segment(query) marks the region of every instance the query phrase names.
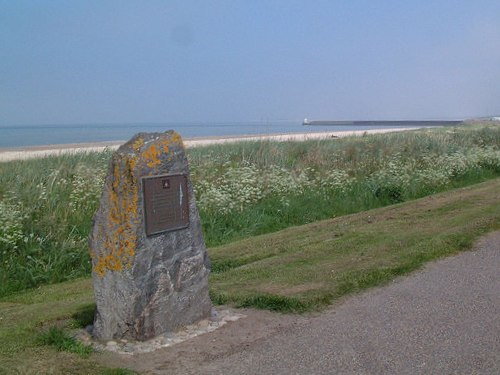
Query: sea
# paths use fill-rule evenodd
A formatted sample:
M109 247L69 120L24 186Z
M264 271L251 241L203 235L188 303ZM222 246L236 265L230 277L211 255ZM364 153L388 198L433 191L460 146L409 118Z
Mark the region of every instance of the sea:
M136 134L142 132L163 132L171 129L177 131L184 139L226 136L235 136L264 134L301 133L365 130L369 129L386 128L385 126L304 126L301 121L288 121L232 122L194 123L196 122L121 124L69 124L0 125L0 148L14 148L36 146L70 144L115 141L126 141Z

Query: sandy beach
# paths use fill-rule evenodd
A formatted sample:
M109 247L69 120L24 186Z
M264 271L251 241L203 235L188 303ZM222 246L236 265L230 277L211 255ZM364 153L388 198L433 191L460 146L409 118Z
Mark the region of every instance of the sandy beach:
M215 137L197 138L184 138L184 145L187 147L195 147L244 141L295 141L316 140L336 138L351 136L359 136L365 134L372 134L416 130L413 128L388 128L386 129L378 129L351 131L321 132L315 133L297 133L242 136ZM111 141L109 142L103 142L38 146L0 149L0 162L5 162L15 160L22 160L70 153L102 151L106 149L116 149L127 141Z

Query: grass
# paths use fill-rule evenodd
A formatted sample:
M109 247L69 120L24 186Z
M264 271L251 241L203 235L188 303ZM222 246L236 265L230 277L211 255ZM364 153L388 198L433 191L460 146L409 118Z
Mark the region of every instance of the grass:
M132 374L130 371L121 369L109 369L97 363L92 357L90 349L75 341L69 334L72 329L85 326L93 320L88 318L95 307L90 279L80 279L69 282L46 286L13 295L6 299L0 300L0 374Z
M110 153L79 154L4 163L0 164L0 296L19 290L47 283L59 282L84 276L89 274L91 267L87 249L87 239L91 226L93 214L97 207L103 172L101 166L105 165Z
M68 332L61 328L55 327L51 327L48 331L44 332L39 335L39 340L41 344L54 346L58 351L65 351L79 355L82 358L88 358L93 351L92 347L85 345L74 338Z
M307 142L244 142L228 145L218 145L187 150L206 243L211 248L254 236L278 231L286 228L411 200L455 188L473 184L500 176L500 127L480 125ZM97 207L110 152L68 155L0 164L0 297L21 290L51 283L56 283L89 275L91 266L87 246L92 217ZM232 260L219 267L235 267Z
M213 273L211 277L211 295L213 300L219 303L229 303L239 306L251 306L286 312L298 312L321 308L341 296L386 282L416 269L426 262L469 248L475 239L483 233L500 228L500 179L470 187L464 188L402 204L283 230L277 233L266 235L211 249L210 254L213 265Z
M302 312L320 309L343 296L385 283L420 267L426 262L466 250L483 234L500 228L500 178L490 181L408 202L283 230L276 233L268 234L209 249L209 254L213 264L213 272L210 278L210 292L214 303L253 307L285 312ZM93 353L87 359L78 352L68 335L72 328L83 327L92 321L94 306L91 279L85 278L41 287L3 297L0 304L0 373L111 374L128 374L122 369L104 369L99 362L99 354ZM44 342L57 344L41 345L38 337L52 331L51 337Z

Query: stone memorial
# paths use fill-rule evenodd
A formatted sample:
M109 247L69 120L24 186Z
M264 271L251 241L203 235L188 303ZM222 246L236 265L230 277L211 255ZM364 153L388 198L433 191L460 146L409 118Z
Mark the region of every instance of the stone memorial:
M188 164L181 137L173 131L162 133L140 133L122 146L113 154L100 202L100 206L95 216L90 241L93 283L96 305L93 333L95 338L105 340L121 338L125 339L146 340L167 332L171 332L210 316L211 306L208 291L208 276L210 267L188 169Z

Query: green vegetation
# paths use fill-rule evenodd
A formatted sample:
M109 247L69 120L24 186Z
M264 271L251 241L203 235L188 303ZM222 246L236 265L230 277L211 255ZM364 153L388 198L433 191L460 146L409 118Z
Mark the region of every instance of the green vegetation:
M279 230L292 226L357 212L418 198L457 187L470 185L500 175L500 127L461 127L347 138L327 141L242 143L190 150L191 164L206 241L210 247L225 244L235 240Z
M5 163L0 164L0 295L46 283L53 283L88 275L91 270L87 247L88 237L91 226L93 214L97 208L107 161L111 153L97 153L71 155Z
M500 128L493 126L466 126L462 127L427 130L320 141L298 142L246 142L192 149L188 150L193 178L206 242L209 247L224 245L238 240L295 226L406 201L443 191L484 181L500 175ZM87 240L111 152L57 156L32 160L0 163L0 297L17 291L49 283L55 283L88 275L90 270ZM214 272L237 267L241 260L229 259L225 262L216 262Z
M132 372L118 369L108 369L98 364L92 357L91 350L75 340L69 334L72 329L84 326L89 323L88 317L95 307L90 279L80 279L69 282L50 285L16 294L0 300L0 374L132 374Z
M405 203L283 230L211 249L210 254L213 266L210 284L212 300L218 303L228 303L240 306L250 306L285 312L300 312L323 307L341 296L381 284L421 267L423 263L469 248L475 239L482 234L500 228L500 203L498 199L500 188L500 178L468 188L463 188Z
M66 331L61 328L55 327L51 327L49 330L40 334L39 339L42 344L54 346L57 350L62 351L66 351L77 354L83 358L88 358L93 351L91 346L86 346L80 342L70 335Z
M500 177L494 180L400 204L292 228L243 240L208 250L215 268L210 280L211 294L214 302L262 308L286 312L291 311L300 312L320 308L340 297L375 285L379 285L419 267L425 262L470 248L471 244L484 233L500 228L500 202L497 195L500 190ZM94 308L91 280L87 278L44 286L0 298L0 372L10 373L99 374L129 374L124 370L107 370L100 366L99 353L93 353L88 360L73 352L59 351L53 345L40 345L38 336L56 326L68 333L73 327L83 327L91 321ZM52 341L58 343L64 342L67 333Z

